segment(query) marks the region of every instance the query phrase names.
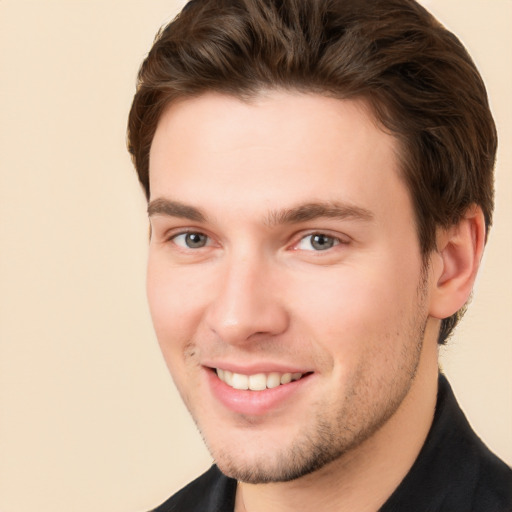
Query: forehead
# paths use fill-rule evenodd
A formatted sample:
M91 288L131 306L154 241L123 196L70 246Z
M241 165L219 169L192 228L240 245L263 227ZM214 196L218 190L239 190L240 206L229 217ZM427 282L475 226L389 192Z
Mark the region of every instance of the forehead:
M322 141L328 143L335 137L338 143L348 139L347 124L351 124L352 138L364 136L369 140L378 138L390 145L396 145L397 141L380 128L369 104L363 99L342 100L318 94L279 90L262 90L256 95L246 99L213 92L208 92L198 96L176 100L166 107L160 117L150 151L153 155L161 139L167 144L169 136L178 143L183 143L186 138L189 144L201 138L201 149L206 151L230 144L245 143L249 138L256 142L264 143L265 139L274 140L276 132L280 132L279 143L283 143L306 139L316 146L323 146ZM329 130L332 137L325 138ZM314 128L321 128L320 132ZM207 144L214 144L213 148Z
M270 208L313 200L342 201L368 209L380 202L382 193L388 188L404 187L399 177L396 139L379 128L368 107L362 100L341 100L314 94L272 91L261 94L247 102L233 97L210 93L195 98L182 100L169 106L160 118L150 153L150 181L151 199L166 197L212 205L228 201L231 207L248 208L254 204L266 205Z

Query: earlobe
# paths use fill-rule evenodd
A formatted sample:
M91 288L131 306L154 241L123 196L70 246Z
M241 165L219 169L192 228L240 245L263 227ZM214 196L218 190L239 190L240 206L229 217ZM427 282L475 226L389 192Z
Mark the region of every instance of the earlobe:
M480 207L473 205L467 211L458 224L445 229L439 228L437 234L437 247L433 259L433 277L434 281L432 295L432 299L430 303L430 315L435 318L441 319L449 317L463 307L469 298L476 278L485 243L485 220Z

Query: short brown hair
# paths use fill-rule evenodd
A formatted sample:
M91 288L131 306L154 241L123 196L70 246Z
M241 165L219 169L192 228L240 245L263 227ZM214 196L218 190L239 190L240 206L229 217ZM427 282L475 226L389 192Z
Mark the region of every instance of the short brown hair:
M414 0L192 0L172 22L160 31L139 72L138 83L128 121L128 146L141 183L149 199L149 152L159 119L166 106L176 99L196 96L207 91L215 91L247 99L266 89L285 89L316 93L342 99L362 98L367 101L380 124L397 138L401 146L401 171L412 197L420 245L424 257L436 248L436 227L456 224L473 203L482 207L487 229L491 225L493 208L493 175L497 138L484 84L472 60L459 40ZM463 313L459 312L442 322L438 342L444 343Z

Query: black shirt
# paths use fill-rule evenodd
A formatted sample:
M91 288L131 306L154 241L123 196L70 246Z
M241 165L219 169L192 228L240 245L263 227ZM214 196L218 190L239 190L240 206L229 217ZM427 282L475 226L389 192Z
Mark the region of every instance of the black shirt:
M381 508L379 512L512 512L512 470L492 453L474 433L457 403L450 386L444 376L440 374L438 395L434 421L420 454L407 475ZM236 481L227 477L214 465L205 473L180 491L153 512L234 512Z

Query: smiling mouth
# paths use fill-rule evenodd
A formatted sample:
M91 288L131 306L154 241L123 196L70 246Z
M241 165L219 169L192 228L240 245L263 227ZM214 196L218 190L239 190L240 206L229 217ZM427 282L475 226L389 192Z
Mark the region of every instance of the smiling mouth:
M267 373L259 373L251 375L240 374L218 368L213 369L221 381L236 390L241 390L262 391L267 389L271 389L297 381L310 373L281 373L275 372Z

